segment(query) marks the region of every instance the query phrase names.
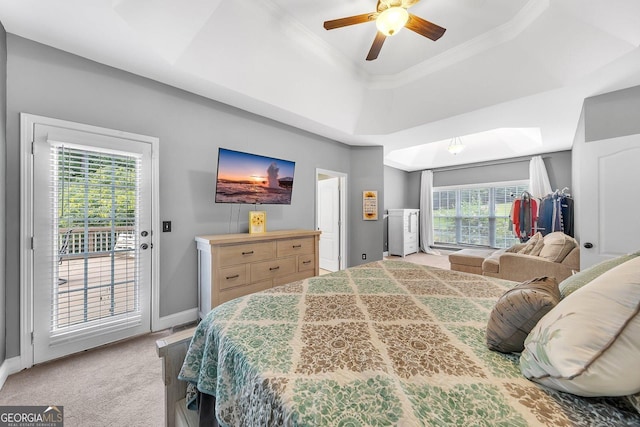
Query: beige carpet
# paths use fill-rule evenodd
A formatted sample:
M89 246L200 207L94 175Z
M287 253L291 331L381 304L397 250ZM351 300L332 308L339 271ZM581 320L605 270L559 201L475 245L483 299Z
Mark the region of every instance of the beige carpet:
M156 340L169 334L169 330L146 335L35 366L9 377L0 393L0 405L64 405L64 427L121 426L164 426L164 396L161 359L156 355L155 344Z
M385 259L393 259L402 260L418 264L431 266L440 268L445 269L450 269L450 263L449 265L448 255L455 251L448 251L440 250L440 255L435 255L423 253L421 252L408 255L404 257L394 255L385 257Z

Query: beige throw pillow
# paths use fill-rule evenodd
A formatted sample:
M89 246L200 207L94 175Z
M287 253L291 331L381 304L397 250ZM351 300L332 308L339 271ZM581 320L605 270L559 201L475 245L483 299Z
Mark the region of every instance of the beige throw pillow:
M543 244L543 238L542 233L538 232L531 237L526 243L523 247L518 250L518 253L522 254L531 255L538 255L542 246ZM532 253L536 248L538 253ZM540 249L537 249L539 245Z
M565 298L539 321L525 341L525 348L520 357L521 372L528 378L551 388L583 396L622 396L640 393L640 257L636 257L604 273Z
M577 245L576 240L569 236L561 232L554 232L544 236L543 244L539 256L553 262L560 263Z
M560 295L557 283L554 278L542 277L529 280L518 285L508 291L498 300L491 313L486 332L486 341L489 349L499 351L504 353L519 352L524 349L524 341L531 330L543 316L559 303Z
M529 255L534 256L539 256L544 246L544 242L543 238L540 238L535 244L534 246L529 254Z

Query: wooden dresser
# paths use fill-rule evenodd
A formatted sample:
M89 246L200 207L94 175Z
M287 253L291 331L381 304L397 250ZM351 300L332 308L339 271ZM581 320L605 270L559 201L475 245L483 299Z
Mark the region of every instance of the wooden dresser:
M294 281L318 275L319 271L318 247L320 231L304 230L285 230L255 234L197 235L199 302L199 317L204 317L213 307L235 298Z

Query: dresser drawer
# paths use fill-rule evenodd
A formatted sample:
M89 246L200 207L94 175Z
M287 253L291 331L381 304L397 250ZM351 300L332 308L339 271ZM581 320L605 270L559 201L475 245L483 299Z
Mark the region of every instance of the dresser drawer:
M277 277L288 275L296 272L296 258L292 257L279 259L251 264L251 282L256 282Z
M274 247L275 247L274 242L258 242L260 243L242 244L237 245L221 246L219 249L219 266L221 267L265 260L274 258L275 254Z
M233 287L245 285L249 283L246 265L245 264L219 269L218 275L219 287L220 290L228 289Z
M297 271L315 270L315 255L313 254L303 254L298 257L298 267Z
M314 238L301 238L297 239L293 239L283 240L277 242L277 257L284 257L299 254L305 254L314 253L315 246L315 242Z

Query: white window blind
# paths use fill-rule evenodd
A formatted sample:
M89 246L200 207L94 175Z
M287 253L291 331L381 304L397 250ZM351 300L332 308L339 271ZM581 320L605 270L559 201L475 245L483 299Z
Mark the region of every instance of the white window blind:
M50 200L54 248L52 248L51 271L51 311L50 328L51 338L67 339L72 336L127 327L140 322L141 313L140 300L139 273L141 267L138 254L139 240L140 158L134 155L57 143L50 143L51 178Z
M514 196L518 196L524 191L528 189L528 181L514 181L499 183L479 184L471 186L440 187L433 189L433 209L434 239L437 244L448 244L464 246L484 246L506 248L518 242L510 227L510 211Z

